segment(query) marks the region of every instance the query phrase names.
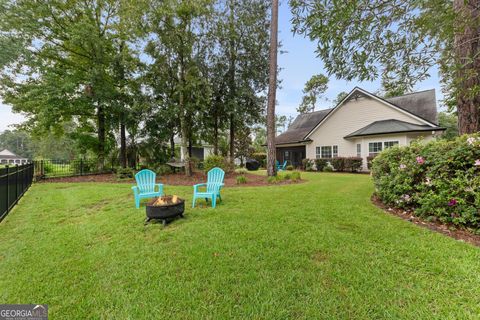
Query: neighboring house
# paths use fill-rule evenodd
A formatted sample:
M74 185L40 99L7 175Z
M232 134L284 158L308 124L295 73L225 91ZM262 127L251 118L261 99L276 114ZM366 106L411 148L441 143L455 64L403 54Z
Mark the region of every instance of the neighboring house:
M24 164L28 162L28 159L21 157L6 149L2 150L4 151L0 151L0 164L8 164L12 165L19 164Z
M407 145L413 140L420 138L429 140L442 134L445 129L438 126L435 94L434 90L423 91L385 99L379 97L360 88L356 87L340 102L333 108L300 115L296 118L287 131L276 137L276 158L281 162L286 160L294 166L300 166L303 159L346 157L358 156L363 158L363 169L367 171L367 156L374 156L386 148L396 145Z
M199 143L201 144L194 144L192 147L192 157L196 158L202 161L207 157L212 154L213 154L213 146L207 144L203 142ZM176 145L180 145L180 160L183 161L188 149L181 146L181 138L177 136L178 137L175 137L174 141Z

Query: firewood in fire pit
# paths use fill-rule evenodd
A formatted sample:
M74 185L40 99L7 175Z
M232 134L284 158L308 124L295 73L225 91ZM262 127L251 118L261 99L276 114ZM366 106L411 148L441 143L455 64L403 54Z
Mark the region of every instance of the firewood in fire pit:
M157 198L155 202L152 204L155 206L164 206L176 204L181 202L180 198L177 197L179 196L174 195L172 196L164 196Z

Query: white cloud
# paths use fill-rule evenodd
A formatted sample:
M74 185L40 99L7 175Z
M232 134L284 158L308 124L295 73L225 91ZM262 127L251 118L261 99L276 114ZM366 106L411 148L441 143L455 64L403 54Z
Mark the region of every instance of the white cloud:
M10 106L3 104L0 100L0 132L1 132L7 129L12 129L11 125L23 123L26 120L24 116L20 114L12 112L12 108Z

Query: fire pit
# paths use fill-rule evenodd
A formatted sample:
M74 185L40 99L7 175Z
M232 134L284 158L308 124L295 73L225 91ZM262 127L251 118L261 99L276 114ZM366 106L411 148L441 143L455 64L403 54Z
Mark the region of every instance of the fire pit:
M155 198L149 202L146 206L146 215L147 217L145 223L147 223L153 219L161 220L164 226L170 221L178 217L183 217L184 209L184 205L185 201L174 194L173 196L164 196Z

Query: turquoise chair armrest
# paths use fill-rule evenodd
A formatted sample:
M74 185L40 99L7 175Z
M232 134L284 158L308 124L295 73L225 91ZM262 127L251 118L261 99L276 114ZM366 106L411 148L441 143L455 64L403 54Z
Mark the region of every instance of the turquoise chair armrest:
M163 192L163 184L155 184L155 186L158 186L158 192L164 193Z
M203 186L207 186L207 183L199 183L201 184L197 184L193 186L194 188L194 192L198 192L198 188L202 187Z
M134 194L137 194L135 195L139 194L139 190L138 186L132 186L131 189L133 190Z

